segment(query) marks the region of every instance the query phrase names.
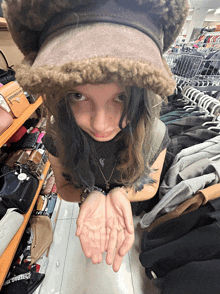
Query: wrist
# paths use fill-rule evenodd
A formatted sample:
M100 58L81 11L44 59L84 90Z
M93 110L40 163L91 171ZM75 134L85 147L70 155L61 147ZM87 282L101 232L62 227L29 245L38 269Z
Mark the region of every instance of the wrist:
M97 194L101 193L102 195L106 196L105 190L104 192L102 189L95 186L93 187L92 188L92 189L87 188L83 190L81 194L80 195L80 199L82 204L90 194L94 192L97 192Z
M116 187L111 190L112 191L117 191L117 190L123 193L124 195L124 197L125 195L127 199L128 197L128 193L127 188L123 186L118 186L120 187Z

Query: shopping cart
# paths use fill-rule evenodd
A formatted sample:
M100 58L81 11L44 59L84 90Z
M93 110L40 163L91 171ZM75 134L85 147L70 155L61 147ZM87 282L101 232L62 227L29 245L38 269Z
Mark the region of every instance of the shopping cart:
M214 89L220 91L220 51L215 52L209 59L211 51L208 51L205 56L192 53L183 53L185 52L174 53L172 52L165 54L165 58L173 74L177 81L181 80L191 86L204 87L211 86L213 91Z

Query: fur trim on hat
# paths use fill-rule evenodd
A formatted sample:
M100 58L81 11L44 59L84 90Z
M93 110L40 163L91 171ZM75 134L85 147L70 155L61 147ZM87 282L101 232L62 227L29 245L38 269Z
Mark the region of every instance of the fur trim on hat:
M32 61L27 59L16 69L16 78L19 84L27 91L33 94L51 94L59 92L63 95L78 85L87 84L113 83L116 82L123 86L130 85L136 86L142 88L146 88L163 97L173 94L176 84L170 71L166 74L155 66L154 65L132 60L133 59L119 60L113 57L105 57L103 58L93 58L74 62L70 62L61 66L53 66L31 67Z
M36 52L39 50L38 46L38 42L41 30L42 30L48 20L54 15L59 12L75 8L81 5L87 5L91 3L100 3L101 1L106 2L106 0L52 0L48 1L44 0L3 0L2 8L4 16L6 19L13 39L23 54L26 55L32 52ZM162 23L164 31L164 52L172 45L179 33L187 16L188 10L188 5L187 0L133 0L133 3L128 5L128 0L114 0L120 5L127 8L131 5L133 9L148 13L153 16L153 18Z

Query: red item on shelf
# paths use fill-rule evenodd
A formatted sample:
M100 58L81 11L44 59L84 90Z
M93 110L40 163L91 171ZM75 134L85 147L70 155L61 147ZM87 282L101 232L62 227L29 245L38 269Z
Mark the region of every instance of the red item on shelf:
M10 143L17 142L26 134L27 130L24 126L21 126L12 136L8 141Z

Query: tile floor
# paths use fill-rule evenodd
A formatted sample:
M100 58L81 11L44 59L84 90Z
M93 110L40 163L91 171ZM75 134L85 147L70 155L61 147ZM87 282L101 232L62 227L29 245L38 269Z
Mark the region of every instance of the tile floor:
M66 202L62 200L54 232L54 239L49 252L49 260L45 277L38 291L41 294L96 294L100 293L105 294L158 294L158 291L147 278L144 272L144 268L141 266L138 258L140 250L138 244L140 244L140 238L139 234L141 229L135 228L136 235L135 242L129 252L124 258L120 269L117 274L113 272L112 268L105 263L104 253L102 263L95 265L88 259L87 259L82 251L79 238L75 236L76 228L76 222L79 210L78 204ZM138 222L138 218L134 218L135 226Z

